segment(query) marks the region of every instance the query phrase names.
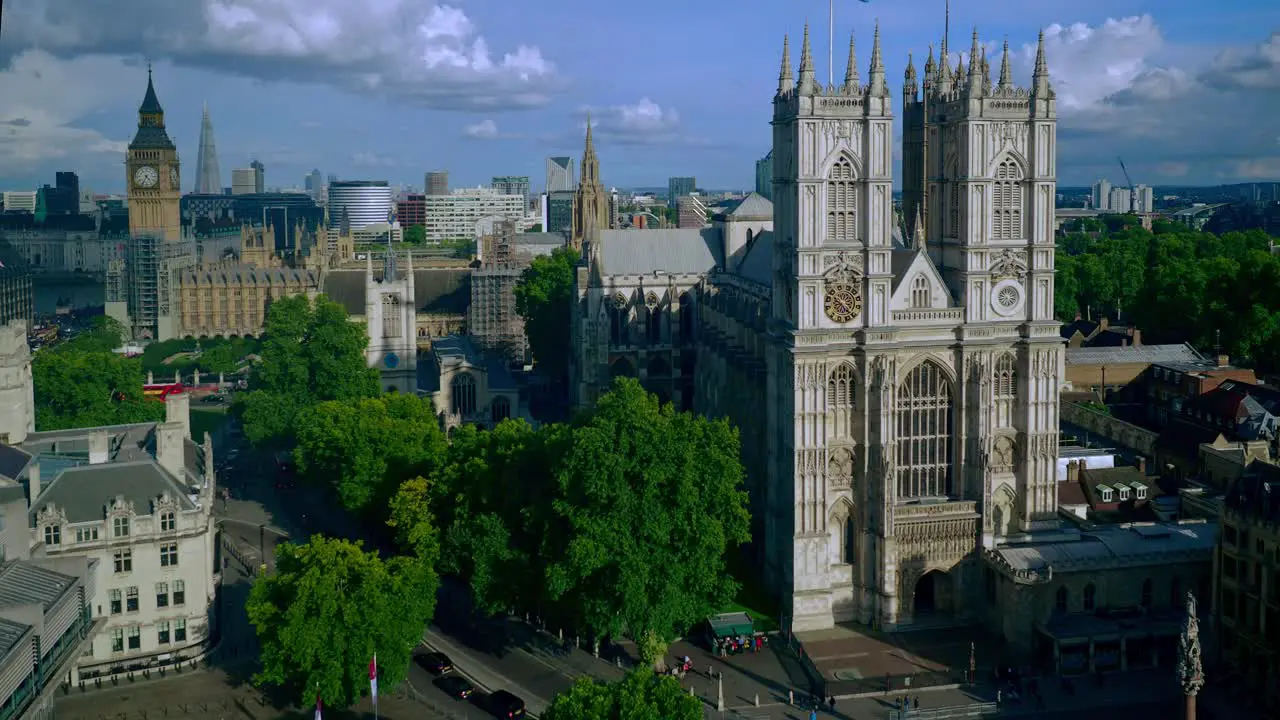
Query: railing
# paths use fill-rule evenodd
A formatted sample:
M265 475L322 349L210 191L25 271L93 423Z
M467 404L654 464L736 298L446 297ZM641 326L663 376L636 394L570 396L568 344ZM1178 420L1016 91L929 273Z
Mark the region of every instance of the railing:
M968 718L983 717L997 714L999 711L997 703L982 703L970 705L926 709L894 710L889 713L890 720L942 720L952 718Z
M954 323L963 321L963 308L921 308L917 309L897 310L892 312L893 320L895 324L902 322L917 323L940 322Z

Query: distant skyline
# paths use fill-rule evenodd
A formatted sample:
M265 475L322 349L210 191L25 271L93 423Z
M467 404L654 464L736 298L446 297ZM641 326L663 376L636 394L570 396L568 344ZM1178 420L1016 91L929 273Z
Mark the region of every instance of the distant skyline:
M169 128L184 161L183 187L193 187L202 104L210 105L225 185L232 169L262 161L268 186L301 186L308 171L419 186L427 169L447 168L452 186L475 186L495 175L529 175L537 188L543 184L547 155L580 156L586 113L593 115L604 183L619 186L664 186L668 176L696 176L703 188L751 188L755 161L769 151L771 106L785 31L797 56L805 18L811 19L816 65L825 81L828 49L827 3L820 0L761 0L748 11L728 0L695 3L655 0L645 7L573 0L548 0L534 13L513 13L502 0L471 0L455 5L419 0L188 0L132 0L124 5L73 0L10 0L4 4L0 56L0 189L34 188L64 169L78 172L86 186L103 193L124 188L123 150L133 132L150 59ZM1066 5L1008 0L967 0L952 7L951 48L966 50L975 24L991 59L1006 36L1014 52L1015 80L1027 84L1037 30L1045 28L1048 60L1059 102L1059 183L1084 187L1100 177L1122 178L1116 158L1123 156L1135 183L1200 185L1280 179L1280 135L1271 119L1280 115L1280 5L1262 0L1237 0L1208 9L1189 0L1171 0L1149 15L1138 0L1080 0ZM877 18L896 105L909 50L918 66L942 34L944 0L837 2L834 65L842 77L849 32L856 33L859 67L865 75Z

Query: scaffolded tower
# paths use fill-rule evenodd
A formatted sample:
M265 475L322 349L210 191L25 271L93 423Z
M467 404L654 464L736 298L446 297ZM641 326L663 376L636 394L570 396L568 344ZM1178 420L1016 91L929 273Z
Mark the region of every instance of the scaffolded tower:
M207 103L203 110L196 170L195 192L202 194L222 194L222 188L219 168L211 120Z
M482 238L481 266L472 272L471 295L468 323L469 333L481 348L501 354L512 362L523 362L527 346L523 320L516 311L514 290L525 264L516 252L516 227L514 221L503 221L496 224L492 235Z

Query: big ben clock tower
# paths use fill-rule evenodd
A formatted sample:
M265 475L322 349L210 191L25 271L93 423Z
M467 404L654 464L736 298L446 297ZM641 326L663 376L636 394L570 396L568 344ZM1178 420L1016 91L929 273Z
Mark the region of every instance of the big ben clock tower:
M131 235L153 234L170 243L181 240L180 209L180 163L176 147L165 131L164 112L157 98L149 67L146 93L139 110L138 130L128 148L126 164L127 174L129 227Z

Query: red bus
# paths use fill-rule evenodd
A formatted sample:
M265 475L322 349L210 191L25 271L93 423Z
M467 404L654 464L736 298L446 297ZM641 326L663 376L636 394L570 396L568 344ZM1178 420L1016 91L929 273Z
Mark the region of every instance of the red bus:
M185 391L185 387L181 384L145 384L143 387L144 396L150 399L163 400L172 395L181 393Z

